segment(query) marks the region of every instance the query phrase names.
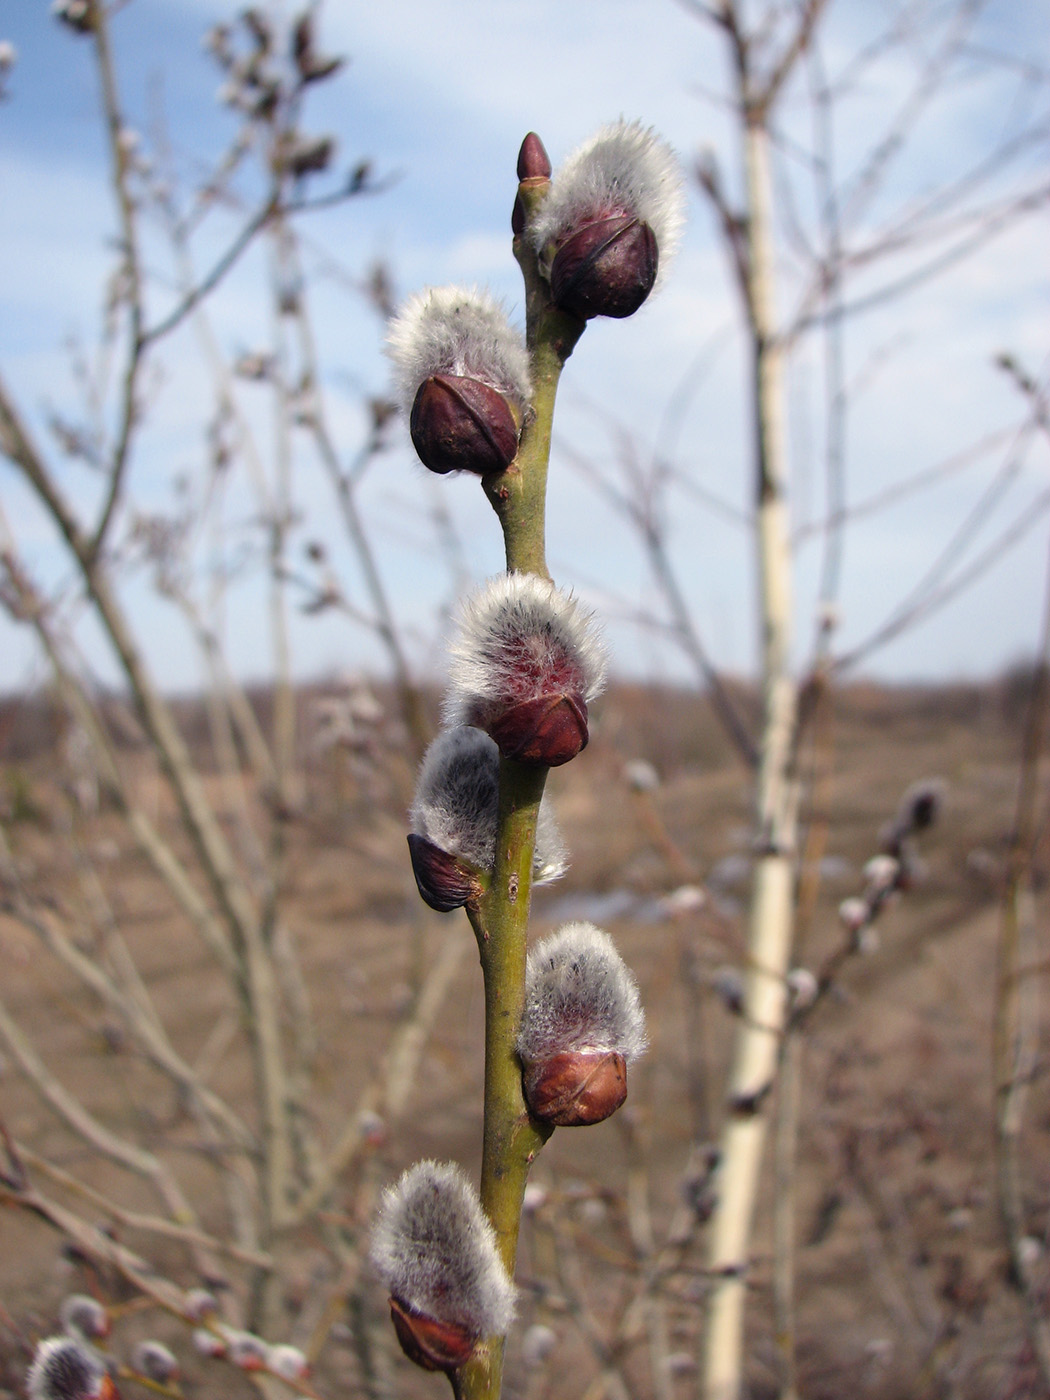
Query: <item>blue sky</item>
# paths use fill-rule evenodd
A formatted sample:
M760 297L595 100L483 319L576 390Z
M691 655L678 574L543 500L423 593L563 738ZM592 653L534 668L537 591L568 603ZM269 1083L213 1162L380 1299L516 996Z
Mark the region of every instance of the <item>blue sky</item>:
M520 287L507 233L517 147L526 130L539 130L556 164L597 125L621 115L640 118L667 136L689 170L702 149L715 148L733 190L737 136L722 104L726 62L718 37L675 0L540 0L526 7L495 0L390 0L384 5L329 4L320 14L320 44L352 61L307 107L306 128L335 134L344 168L368 156L388 190L305 221L328 412L347 457L361 434L360 391L380 392L388 381L378 321L346 284L382 256L403 295L426 283L483 282L519 310ZM1050 517L1034 515L1050 466L1044 438L1004 473L1009 435L1023 418L1023 402L991 360L1005 349L1045 377L1050 335L1046 208L903 299L880 305L848 323L844 367L855 393L847 433L847 500L858 505L986 438L1000 443L933 487L856 521L844 549L839 646L847 652L877 629L974 513L980 526L961 564L1028 511L1034 527L970 592L870 657L864 669L896 679L984 674L1033 649L1036 638ZM672 647L628 616L660 605L637 541L573 465L580 456L613 482L626 455L645 465L659 452L692 484L666 500L667 540L703 638L718 664L746 672L755 658L752 540L743 515L750 495L746 373L733 287L709 212L690 187L687 235L663 293L628 322L591 324L563 376L551 486L549 561L557 579L580 590L608 620L615 664L623 671L678 677L687 673ZM42 0L2 0L0 33L19 53L0 112L0 370L46 444L48 411L77 411L68 340L94 341L115 229L90 45L58 27ZM1025 68L1048 60L1038 7L991 0L910 141L889 164L885 183L858 214L853 246L875 242L904 210L956 178L999 141L1047 111L1047 92ZM456 523L472 578L501 568L499 530L474 481L430 479L402 441L370 471L361 499L389 589L420 664L440 668L444 610L456 588L430 519L439 503ZM125 111L148 153L162 112L180 181L192 184L232 138L237 122L215 99L221 78L200 42L206 26L238 12L222 0L132 0L113 22ZM212 398L200 343L188 325L159 353L148 426L133 465L128 499L147 512L168 508L175 476L204 481L202 438ZM847 188L893 123L944 28L863 68L843 93L833 130L836 166ZM778 188L784 197L778 277L783 308L795 306L808 273L802 248L813 230L812 110L802 83L788 94ZM801 341L788 377L795 524L802 538L823 513L824 368L819 337ZM261 248L223 284L211 310L216 339L228 356L265 347L272 333ZM124 593L166 685L193 685L200 672L172 607L151 597L143 571L128 575ZM373 641L340 616L296 620L293 653L302 676L381 664ZM297 446L294 497L302 522L295 543L323 539L353 598L362 590L317 463ZM0 462L0 505L36 575L57 589L70 581L49 531L9 466ZM244 675L265 674L269 646L263 595L247 574L229 591L226 624L234 665ZM844 0L831 6L820 50L827 74L845 79L887 8ZM26 638L0 618L0 689L40 677ZM811 635L820 547L799 545L798 664ZM923 255L906 247L894 260L856 271L846 297L860 299L906 273ZM1004 196L1046 168L1046 141L998 172L986 196ZM273 447L261 392L238 388L269 472ZM66 490L87 509L97 496L97 482L55 454ZM203 269L243 215L219 216L196 250ZM83 627L78 634L92 670L113 675L103 643ZM231 486L226 519L237 529L251 514L250 490ZM167 265L159 230L146 241L151 268ZM700 502L698 490L726 502L722 512ZM159 285L149 292L152 311L166 304Z

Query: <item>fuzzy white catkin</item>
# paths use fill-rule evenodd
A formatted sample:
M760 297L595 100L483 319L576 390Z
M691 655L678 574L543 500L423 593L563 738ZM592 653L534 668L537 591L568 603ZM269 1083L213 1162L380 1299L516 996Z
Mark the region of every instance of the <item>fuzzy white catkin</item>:
M131 1353L131 1364L133 1369L149 1379L160 1384L169 1384L178 1374L178 1363L176 1357L168 1347L156 1340L148 1339L136 1343Z
M555 173L552 186L528 231L539 253L550 243L563 238L588 218L615 211L631 214L650 226L659 250L659 282L669 265L678 244L684 220L685 206L682 171L673 150L651 130L637 121L621 121L604 126L574 152Z
M33 1362L26 1379L27 1391L32 1400L80 1400L84 1397L98 1397L106 1374L101 1362L83 1343L68 1337L51 1337L38 1344Z
M426 288L408 299L391 324L387 339L387 351L394 364L397 397L408 414L421 384L432 375L442 373L475 378L514 398L522 410L532 396L528 356L523 335L512 327L501 303L487 293L476 288L454 287Z
M637 985L609 935L589 922L571 922L537 945L528 955L526 970L526 999L518 1047L522 1060L533 1064L566 1050L618 1052L629 1062L643 1053L647 1044L644 1016Z
M307 1356L297 1347L286 1344L270 1346L268 1359L269 1369L275 1374L291 1381L303 1380L309 1375L310 1369Z
M498 815L499 752L496 743L482 731L467 725L443 730L426 751L420 770L410 818L411 830L454 857L464 860L479 870L489 871L493 868ZM560 877L568 866L565 847L546 798L539 808L533 864L533 883L546 884Z
M604 688L607 670L607 651L596 619L568 593L536 575L514 571L494 577L463 602L459 613L457 634L450 647L449 688L445 703L446 723L469 723L471 710L479 702L536 698L547 693L546 680L550 672L564 668L566 659L579 676L581 696L588 705ZM522 673L522 652L530 659L531 683L527 685Z
M498 1252L495 1236L475 1190L458 1165L425 1159L407 1170L396 1184L385 1190L371 1238L370 1258L375 1271L393 1297L401 1303L431 1318L460 1326L475 1336L504 1335L514 1316L515 1291Z
M59 1318L63 1331L71 1337L89 1340L98 1340L108 1335L110 1328L109 1317L105 1308L91 1295L76 1293L63 1298L59 1311Z

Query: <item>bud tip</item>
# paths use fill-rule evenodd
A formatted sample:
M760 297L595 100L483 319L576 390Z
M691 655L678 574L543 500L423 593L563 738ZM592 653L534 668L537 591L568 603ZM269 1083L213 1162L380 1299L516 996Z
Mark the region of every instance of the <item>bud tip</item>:
M535 132L529 132L523 140L517 160L517 174L520 182L529 179L549 179L552 172L552 166L542 141Z

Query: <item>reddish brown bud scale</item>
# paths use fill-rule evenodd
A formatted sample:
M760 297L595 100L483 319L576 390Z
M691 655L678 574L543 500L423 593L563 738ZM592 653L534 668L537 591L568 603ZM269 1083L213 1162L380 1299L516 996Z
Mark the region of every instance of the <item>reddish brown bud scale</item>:
M558 245L551 268L551 289L557 305L585 319L600 315L615 318L629 317L642 305L655 283L658 270L658 251L655 237L649 225L629 215L615 214L587 222L572 232Z
M458 1324L440 1321L413 1310L391 1295L389 1302L391 1317L398 1340L405 1355L424 1370L450 1372L456 1370L469 1359L475 1348L478 1338Z
M479 883L471 871L454 857L421 835L412 832L407 838L412 866L420 896L435 911L445 913L466 906L476 899L480 893Z
M530 179L549 179L552 172L551 163L542 141L536 133L530 131L523 140L518 157L516 170L519 181Z
M518 424L507 400L498 390L479 380L463 376L440 373L427 378L416 393L410 416L410 431L413 444L423 464L438 475L458 470L468 470L480 475L503 470L513 461L518 445Z
M627 1095L627 1069L624 1055L614 1051L570 1051L553 1054L543 1062L525 1065L523 1080L525 1098L534 1117L555 1126L586 1126L604 1121L622 1105Z
M571 761L588 743L588 707L580 695L559 694L542 696L509 705L494 718L483 718L482 725L495 741L504 757L526 764L555 767Z

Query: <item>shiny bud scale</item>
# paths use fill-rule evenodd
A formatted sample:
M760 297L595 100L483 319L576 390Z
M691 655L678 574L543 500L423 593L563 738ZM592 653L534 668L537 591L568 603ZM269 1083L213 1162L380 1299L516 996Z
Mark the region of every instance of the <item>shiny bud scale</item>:
M466 469L481 475L506 469L517 453L519 425L508 401L498 390L481 381L460 375L436 374L424 381L417 391L410 413L410 433L413 444L423 464L439 475Z

